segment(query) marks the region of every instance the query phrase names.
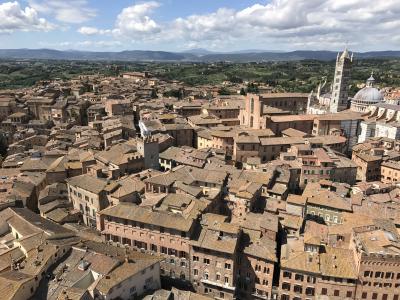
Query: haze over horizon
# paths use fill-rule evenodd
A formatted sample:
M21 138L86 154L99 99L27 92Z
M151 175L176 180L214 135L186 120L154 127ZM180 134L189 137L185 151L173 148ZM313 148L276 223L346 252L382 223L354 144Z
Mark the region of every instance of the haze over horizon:
M326 52L339 53L347 48L350 53L369 53L376 52L380 53L387 52L399 52L400 50L385 49L381 50L376 50L372 49L368 51L354 51L353 49L349 49L346 45L341 49L317 49L313 50L309 49L278 50L260 49L241 49L229 51L221 50L211 50L203 48L196 48L177 50L148 49L133 49L124 48L118 49L96 49L98 48L90 49L86 49L72 48L68 49L58 48L45 47L31 48L26 47L22 48L0 48L0 50L45 50L67 52L83 52L116 53L137 51L146 52L158 52L190 54L195 54L201 56L209 54L242 54L265 53L281 53L304 52Z
M400 12L398 0L376 0L372 6L370 0L275 0L267 1L241 0L232 1L224 0L218 1L206 0L202 1L186 0L136 1L121 0L111 3L104 0L71 0L67 2L60 0L21 0L17 1L0 1L0 49L17 49L21 48L38 49L42 48L64 50L101 51L146 50L180 52L192 49L201 48L217 52L232 52L250 49L258 49L267 51L320 50L340 51L346 45L353 51L364 52L369 51L400 50Z

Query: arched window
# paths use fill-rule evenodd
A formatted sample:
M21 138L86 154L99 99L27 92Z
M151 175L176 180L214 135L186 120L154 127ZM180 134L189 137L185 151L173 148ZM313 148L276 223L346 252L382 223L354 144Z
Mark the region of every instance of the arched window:
M253 121L254 123L253 117L252 115L250 118L250 127L253 127Z
M251 98L250 104L251 108L250 106L251 113L254 113L254 98Z

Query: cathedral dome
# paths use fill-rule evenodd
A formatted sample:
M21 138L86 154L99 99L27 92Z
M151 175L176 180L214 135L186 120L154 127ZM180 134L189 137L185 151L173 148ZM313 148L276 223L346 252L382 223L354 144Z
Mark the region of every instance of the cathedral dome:
M384 100L384 96L383 95L377 88L373 87L375 80L373 76L373 74L371 74L370 78L368 78L366 82L366 86L359 91L357 93L351 101L351 104L350 109L353 111L362 112L366 112L368 107L375 104L382 102Z
M383 101L383 99L384 99L382 94L377 88L371 87L364 87L364 88L357 92L358 93L354 96L354 100L362 101L364 102L377 103Z
M372 104L380 102L384 100L384 98L382 94L377 88L373 87L375 80L371 74L371 77L367 79L367 82L365 87L359 91L357 93L354 97L353 100L355 100L364 103L368 103Z

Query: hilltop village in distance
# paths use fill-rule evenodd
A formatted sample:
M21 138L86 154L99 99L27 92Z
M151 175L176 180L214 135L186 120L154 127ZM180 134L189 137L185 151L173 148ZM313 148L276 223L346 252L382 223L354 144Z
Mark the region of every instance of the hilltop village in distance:
M352 85L352 70L357 57L346 49L336 55L334 75L318 78L319 86L307 92L295 87L288 91L277 90L272 83L224 81L222 85L189 85L181 81L156 76L152 69L126 72L115 70L115 74L80 74L69 80L56 79L42 80L29 87L0 90L0 289L3 299L101 300L118 299L173 300L241 299L308 300L400 300L400 86L380 86L373 72L362 81Z

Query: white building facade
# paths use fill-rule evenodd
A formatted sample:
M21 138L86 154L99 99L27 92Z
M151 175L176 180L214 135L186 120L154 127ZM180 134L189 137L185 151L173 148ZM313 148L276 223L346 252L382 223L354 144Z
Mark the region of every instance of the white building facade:
M385 103L380 103L369 106L366 111L368 114L367 119L361 123L361 132L359 136L358 141L360 143L364 142L367 139L373 137L383 137L393 139L400 139L400 105L389 104Z

